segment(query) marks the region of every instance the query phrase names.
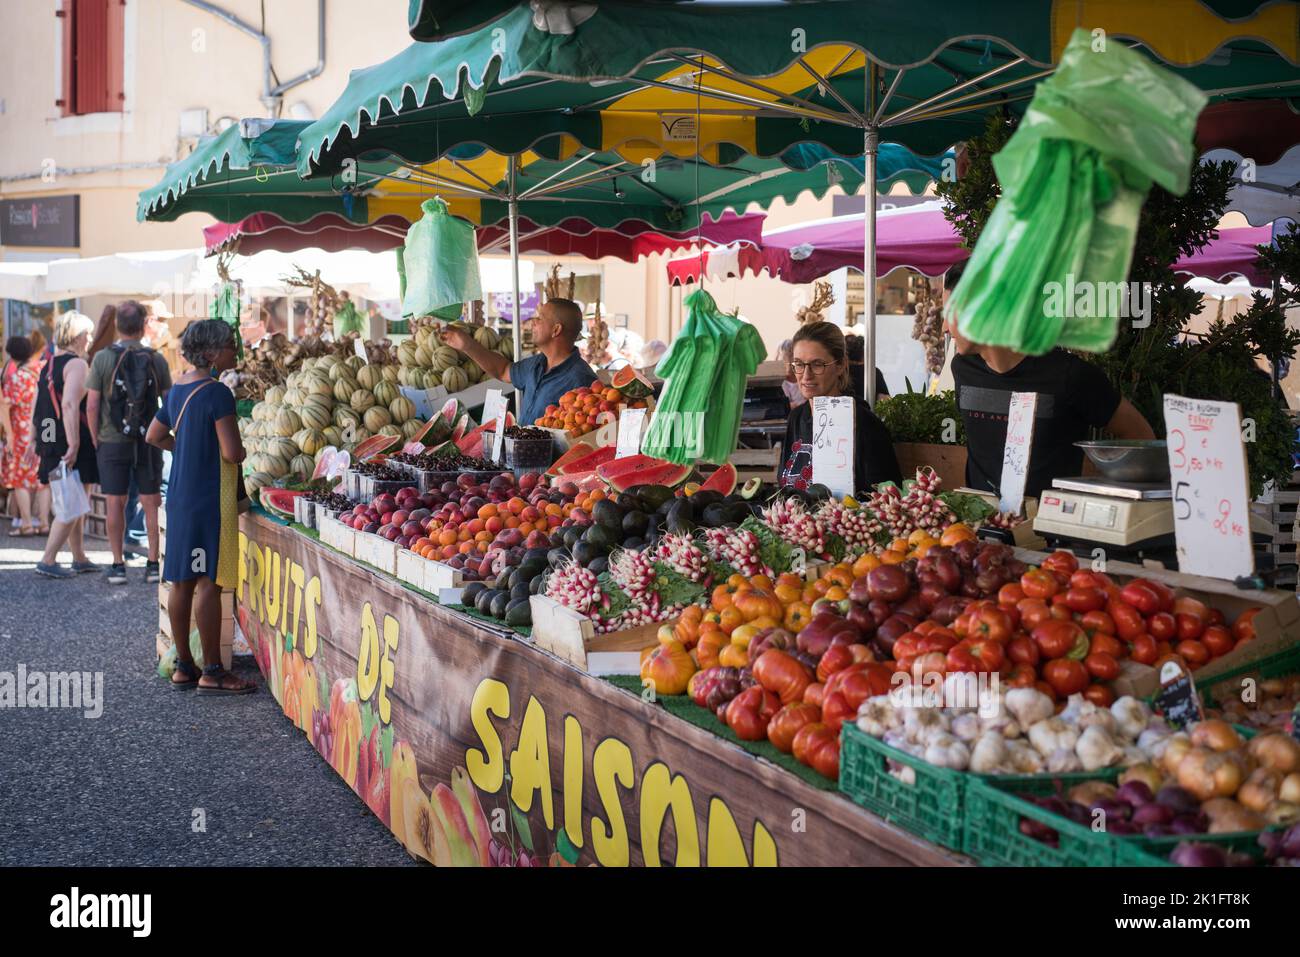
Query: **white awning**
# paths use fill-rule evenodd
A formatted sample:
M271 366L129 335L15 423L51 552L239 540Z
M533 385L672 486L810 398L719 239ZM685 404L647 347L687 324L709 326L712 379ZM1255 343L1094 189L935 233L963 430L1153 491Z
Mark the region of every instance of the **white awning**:
M47 292L60 298L97 295L132 296L158 296L188 292L203 250L195 249L125 253L84 259L63 259L50 262L45 283Z
M46 283L47 264L40 262L0 262L0 299L20 300L31 303L42 303L50 301L53 297L46 293Z

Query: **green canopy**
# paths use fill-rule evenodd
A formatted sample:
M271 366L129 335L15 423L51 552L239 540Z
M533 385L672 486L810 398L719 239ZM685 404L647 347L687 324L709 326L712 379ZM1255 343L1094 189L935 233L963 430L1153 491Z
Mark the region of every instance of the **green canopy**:
M252 118L240 121L216 136L201 142L190 155L169 165L159 183L138 195L137 220L170 221L187 212L205 212L224 222L235 222L258 211L275 211L288 221L301 222L325 212L337 213L359 222L367 222L364 196L345 196L342 190L302 181L297 174L295 148L300 134L309 124L303 121Z
M841 154L861 153L863 128L875 124L884 138L930 156L978 131L987 110L1022 109L1035 81L1048 73L1077 25L1093 31L1098 41L1133 44L1216 98L1272 95L1300 86L1300 6L1252 0L1002 0L956 5L947 0L742 0L681 3L605 0L598 4L519 4L491 20L501 4L431 4L424 24L435 24L439 8L462 15L462 24L491 19L474 32L411 46L382 64L354 72L341 98L301 136L300 168L334 169L341 160L381 148L423 162L451 145L474 141L500 152L520 152L561 131L592 150L623 150L664 138L657 126L681 128L677 143L694 142L708 159L727 163L737 151L771 157L800 142L818 142Z

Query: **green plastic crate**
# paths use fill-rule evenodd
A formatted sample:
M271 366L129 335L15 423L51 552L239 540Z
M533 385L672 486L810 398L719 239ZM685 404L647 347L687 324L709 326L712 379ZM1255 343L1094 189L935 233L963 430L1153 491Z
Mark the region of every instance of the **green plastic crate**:
M1046 795L1088 780L1114 781L1118 768L1094 774L1077 774L1018 776L975 776L966 790L965 801L964 852L984 866L1083 867L1114 867L1116 854L1115 839L1039 807L1018 794ZM1030 818L1052 827L1059 834L1059 846L1052 847L1020 832L1021 818Z
M934 766L917 757L888 746L862 731L852 722L846 721L842 727L839 788L842 793L869 811L932 842L956 851L962 850L964 797L969 782L974 776L967 773ZM915 774L915 784L909 784L890 774L888 765L890 761L911 768Z
M1240 688L1239 678L1258 674L1262 678L1280 677L1300 672L1300 644L1274 653L1274 654L1205 680L1203 684L1198 682L1197 687L1205 704L1213 704L1215 700L1215 688L1221 693L1230 693ZM1260 729L1242 725L1234 725L1237 731L1248 739L1260 733Z
M1259 832L1239 832L1227 834L1209 834L1160 837L1118 836L1113 837L1116 844L1115 866L1144 867L1173 867L1168 857L1181 842L1193 842L1219 845L1228 850L1246 853L1257 859L1263 859L1263 849L1258 842Z

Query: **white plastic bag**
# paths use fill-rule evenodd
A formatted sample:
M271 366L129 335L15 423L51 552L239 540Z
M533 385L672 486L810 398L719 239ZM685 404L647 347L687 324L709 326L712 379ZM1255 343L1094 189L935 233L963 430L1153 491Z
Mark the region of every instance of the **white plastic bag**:
M49 473L49 484L53 513L56 520L62 522L71 522L91 511L88 497L77 470L68 470L66 463L61 462L57 467Z

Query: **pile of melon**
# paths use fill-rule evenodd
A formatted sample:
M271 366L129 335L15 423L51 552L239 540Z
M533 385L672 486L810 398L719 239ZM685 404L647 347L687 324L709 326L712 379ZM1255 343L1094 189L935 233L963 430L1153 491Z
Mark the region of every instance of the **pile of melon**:
M241 433L248 455L249 476L245 481L251 491L293 474L310 477L322 451L327 447L350 448L378 433L406 440L416 435L424 424L416 417L414 404L399 393L399 366L366 364L360 357L328 355L305 360L301 369L290 374L284 386L273 386L253 408L251 418L240 420Z
M412 335L398 347L397 384L420 389L444 387L451 395L481 381L484 374L474 361L462 353L441 342L437 334L437 327L431 322L417 320ZM486 326L464 327L482 347L508 357L513 357L513 347L511 339L502 337Z

